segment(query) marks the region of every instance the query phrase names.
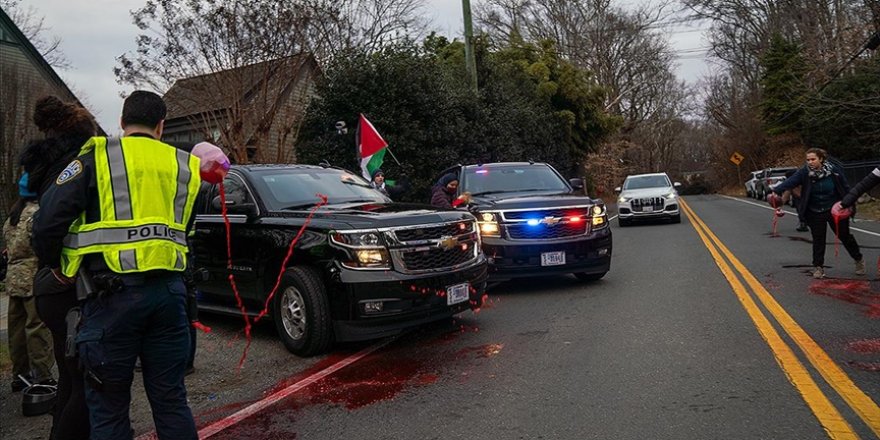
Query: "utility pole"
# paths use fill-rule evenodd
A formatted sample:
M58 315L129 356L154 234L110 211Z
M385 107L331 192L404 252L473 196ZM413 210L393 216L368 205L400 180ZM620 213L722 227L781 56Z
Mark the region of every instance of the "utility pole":
M472 16L471 13L470 0L462 0L464 26L465 40L465 56L467 72L471 87L475 93L478 88L473 36Z

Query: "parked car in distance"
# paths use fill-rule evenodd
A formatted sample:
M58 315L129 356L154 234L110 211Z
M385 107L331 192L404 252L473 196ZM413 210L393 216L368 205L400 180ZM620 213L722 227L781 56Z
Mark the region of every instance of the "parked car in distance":
M744 183L747 197L756 198L756 185L758 181L762 175L764 170L758 170L750 172L750 178Z
M677 188L682 185L677 182L673 183L666 173L651 173L627 176L622 186L614 189L619 193L618 202L618 222L621 227L628 226L636 221L665 219L677 224L681 222Z
M594 281L602 278L610 269L612 250L612 238L604 202L600 199L592 199L584 194L582 180L577 178L566 181L550 164L534 162L505 162L469 165L459 165L445 170L443 174L454 173L459 179L458 193L470 193L471 201L467 207L479 220L483 249L489 262L490 280L497 281L553 274L573 274L581 281Z
M305 357L326 351L334 341L366 340L396 334L406 328L449 317L457 313L480 306L487 282L487 262L481 250L476 219L469 212L435 210L431 206L394 203L354 173L335 168L303 165L235 165L224 180L231 233L231 265L227 264L227 239L218 186L202 185L191 242L193 268L209 272L209 278L199 283L199 310L241 315L229 278L232 273L246 312L252 316L268 305L269 315L288 351ZM305 224L287 266L281 267L291 242ZM270 302L268 297L281 271L281 285ZM310 213L319 200L317 194L327 195L327 204Z
M785 180L786 173L792 170L798 169L794 167L777 167L775 168L766 168L756 183L756 190L757 198L761 200L765 200L775 185Z

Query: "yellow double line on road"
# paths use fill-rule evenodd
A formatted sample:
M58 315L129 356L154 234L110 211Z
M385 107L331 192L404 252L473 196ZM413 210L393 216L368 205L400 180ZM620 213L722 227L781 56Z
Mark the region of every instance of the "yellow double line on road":
M754 294L781 327L798 346L805 356L825 380L872 430L880 438L880 407L851 381L846 374L793 319L761 284L729 250L683 200L680 200L683 210L760 333L773 352L777 362L832 439L859 439L858 435L822 391L802 363L776 330L754 300L736 274L740 275Z

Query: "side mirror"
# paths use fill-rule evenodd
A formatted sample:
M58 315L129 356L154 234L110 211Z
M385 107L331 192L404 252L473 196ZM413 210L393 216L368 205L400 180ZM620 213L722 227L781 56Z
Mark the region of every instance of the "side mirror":
M584 184L582 179L580 178L572 178L568 180L572 188L576 190L581 190L584 188Z
M683 185L679 182L674 182L674 185L673 183L674 188L679 188Z
M614 190L616 193L620 193L621 191L621 187L615 187Z

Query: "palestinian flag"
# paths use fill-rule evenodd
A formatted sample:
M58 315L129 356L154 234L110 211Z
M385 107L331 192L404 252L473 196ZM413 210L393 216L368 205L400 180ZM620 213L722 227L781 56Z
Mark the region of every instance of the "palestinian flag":
M387 143L376 130L372 124L361 113L359 119L358 142L358 152L363 175L368 181L372 180L372 172L377 169L381 168L385 154L387 150Z

